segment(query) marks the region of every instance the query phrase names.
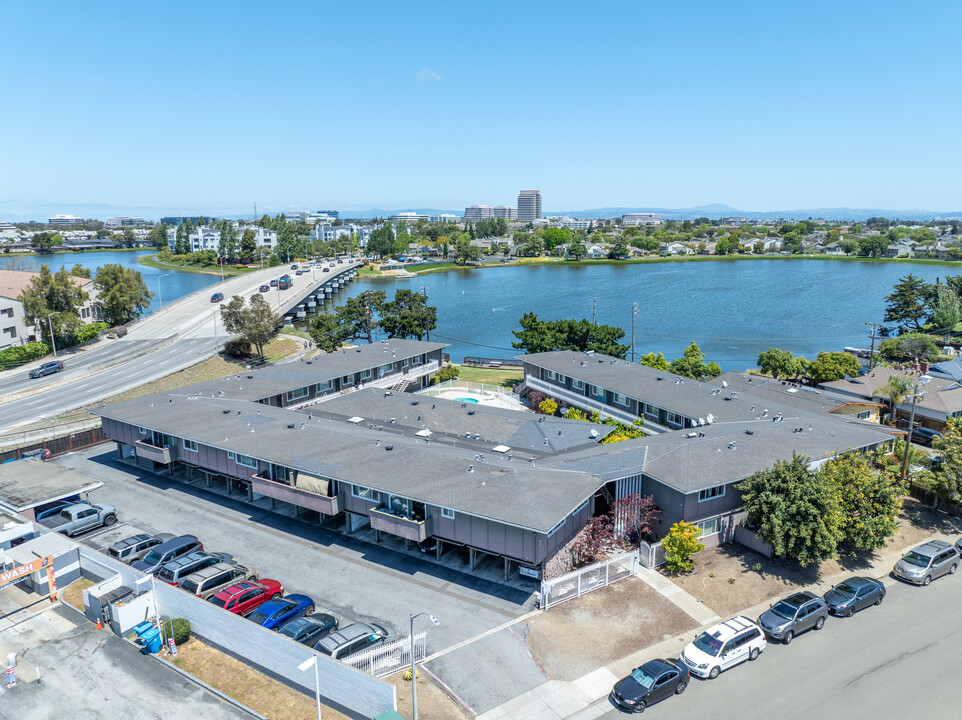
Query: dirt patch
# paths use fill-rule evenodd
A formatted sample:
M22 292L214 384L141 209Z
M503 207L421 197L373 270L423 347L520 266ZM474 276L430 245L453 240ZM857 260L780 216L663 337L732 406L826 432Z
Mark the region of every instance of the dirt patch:
M935 534L962 534L962 519L934 512L927 506L913 499L906 499L901 516L898 533L889 540L885 548L874 553L861 553L802 568L796 562L767 558L734 542L702 551L695 556L696 566L692 573L685 575L669 575L674 582L724 618L754 605L818 583L823 579L842 572L880 574L873 566L883 555L904 550Z
M68 604L82 612L84 612L83 591L96 583L88 578L80 578L59 592L61 601Z
M537 615L529 621L528 643L537 661L552 679L570 681L640 650L694 628L697 622L638 578L629 578L576 599L565 602Z
M418 720L473 720L474 716L466 711L451 698L446 693L422 667L418 669ZM383 680L394 685L397 689L398 712L405 718L413 718L411 681L404 679L404 673L397 673Z

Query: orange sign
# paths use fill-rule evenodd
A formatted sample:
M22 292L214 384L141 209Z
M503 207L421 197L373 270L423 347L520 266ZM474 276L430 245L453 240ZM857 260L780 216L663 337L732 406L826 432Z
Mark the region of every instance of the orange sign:
M15 582L35 571L46 568L48 569L48 578L52 574L53 568L52 556L48 555L7 571L0 573L0 589L4 586Z

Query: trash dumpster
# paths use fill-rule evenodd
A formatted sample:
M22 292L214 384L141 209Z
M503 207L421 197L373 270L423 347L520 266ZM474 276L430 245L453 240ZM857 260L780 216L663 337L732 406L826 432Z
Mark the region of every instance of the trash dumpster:
M134 632L148 652L153 654L159 652L162 646L162 642L159 629L153 623L147 622L143 622L134 627Z

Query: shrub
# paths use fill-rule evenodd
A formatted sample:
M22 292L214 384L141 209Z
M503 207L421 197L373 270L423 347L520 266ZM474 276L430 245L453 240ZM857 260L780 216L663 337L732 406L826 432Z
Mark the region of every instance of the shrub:
M662 541L662 546L664 550L668 568L673 572L690 572L695 566L693 555L706 547L699 540L702 531L695 525L684 521L680 521L673 524L667 535Z
M882 356L888 359L917 359L933 361L939 356L939 349L932 337L924 333L908 333L883 341L879 347L879 351Z
M44 342L35 342L8 348L0 351L0 369L14 366L34 360L44 356L51 352L50 346Z
M122 325L114 326L110 331L116 334L117 337L120 338L124 337L128 331L127 327Z
M459 374L459 367L452 365L447 365L447 366L439 370L436 376L438 383L445 382L457 378Z
M541 402L547 397L544 393L537 391L530 391L527 395L528 406L533 410L537 410Z
M165 637L173 637L177 645L181 645L185 643L189 640L191 630L189 620L182 618L175 618L164 622L163 631Z
M100 334L108 329L108 324L103 322L97 322L82 326L73 333L71 344L81 344L97 338Z
M226 342L224 348L225 354L235 357L242 358L251 357L251 344L248 340L241 338L236 338Z
M546 398L539 403L538 410L545 415L554 415L558 408L557 402L550 398Z

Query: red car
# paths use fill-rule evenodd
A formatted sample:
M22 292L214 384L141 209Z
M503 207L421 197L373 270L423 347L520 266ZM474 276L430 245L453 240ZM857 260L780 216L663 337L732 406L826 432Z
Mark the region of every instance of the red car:
M250 581L241 582L231 586L219 592L210 598L210 602L231 612L245 616L267 601L283 595L284 589L279 581L263 578L256 582Z

